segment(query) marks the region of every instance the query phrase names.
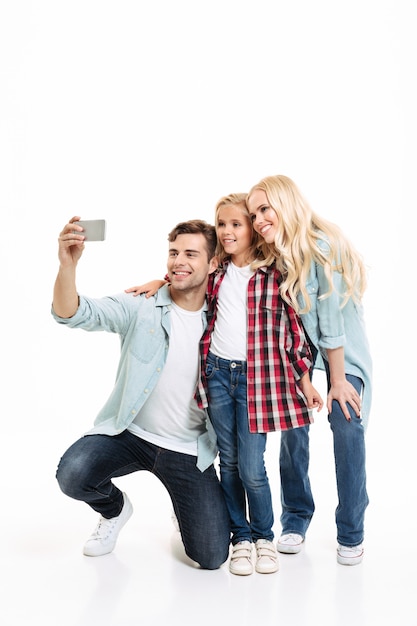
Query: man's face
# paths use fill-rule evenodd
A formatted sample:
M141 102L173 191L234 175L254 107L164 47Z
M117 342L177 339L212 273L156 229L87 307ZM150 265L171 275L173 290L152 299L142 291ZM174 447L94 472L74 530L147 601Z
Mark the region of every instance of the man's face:
M168 274L172 287L179 291L188 291L206 287L209 273L213 272L216 267L216 261L213 259L209 262L207 251L205 237L199 233L197 234L182 234L178 235L175 241L169 243L169 253L167 265Z

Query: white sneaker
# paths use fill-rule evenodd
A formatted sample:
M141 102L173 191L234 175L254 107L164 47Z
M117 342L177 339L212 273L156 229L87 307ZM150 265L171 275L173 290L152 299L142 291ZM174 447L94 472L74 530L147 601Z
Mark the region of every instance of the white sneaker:
M275 572L279 569L277 553L273 542L265 539L260 539L256 541L255 546L257 555L257 559L256 563L255 568L258 573L266 574Z
M123 493L124 501L123 508L119 516L108 519L101 516L95 530L88 540L85 544L83 550L84 555L89 556L100 556L110 553L115 547L119 532L131 516L133 512L132 504L125 493Z
M304 539L300 534L292 533L281 535L277 543L277 550L282 553L293 554L299 553L302 547Z
M362 562L364 551L362 544L352 547L343 546L339 544L337 550L337 563L344 565L356 565Z
M249 575L253 573L252 554L252 543L246 540L238 543L232 546L232 552L229 565L229 571L236 575Z

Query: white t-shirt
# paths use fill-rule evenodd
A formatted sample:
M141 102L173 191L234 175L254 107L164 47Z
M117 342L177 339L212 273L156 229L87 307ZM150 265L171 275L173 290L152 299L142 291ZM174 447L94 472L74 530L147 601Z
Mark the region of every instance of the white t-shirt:
M206 415L204 410L198 408L194 395L199 369L199 341L203 332L202 309L198 311L187 311L172 303L170 315L171 327L167 359L158 381L151 394L128 429L131 432L150 442L167 449L189 454L197 455L197 438L204 432Z
M215 325L211 338L210 351L219 357L230 360L247 360L247 292L249 280L254 274L249 265L242 267L238 267L231 262L227 266L226 274L220 286L218 297L217 313Z

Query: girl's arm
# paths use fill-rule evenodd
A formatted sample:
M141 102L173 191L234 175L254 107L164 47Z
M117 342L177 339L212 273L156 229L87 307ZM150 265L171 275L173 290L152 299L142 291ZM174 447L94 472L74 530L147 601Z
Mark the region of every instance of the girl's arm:
M312 384L310 380L309 372L307 372L299 379L299 385L301 389L307 400L307 404L308 408L316 408L319 412L323 406L323 399L319 393Z
M134 286L125 290L126 293L133 293L135 297L145 292L147 298L153 296L158 290L160 288L168 282L164 280L156 279L143 284L145 285Z

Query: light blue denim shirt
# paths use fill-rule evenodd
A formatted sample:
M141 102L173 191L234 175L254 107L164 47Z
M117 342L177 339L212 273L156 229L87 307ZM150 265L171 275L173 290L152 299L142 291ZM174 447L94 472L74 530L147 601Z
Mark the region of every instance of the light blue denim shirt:
M164 366L169 346L171 297L170 299L169 288L166 284L151 298L124 293L113 296L96 299L80 296L78 309L72 318L59 318L52 309L52 315L58 323L88 331L105 331L119 334L121 342L121 352L114 389L94 421L94 427L85 434L99 434L116 435L127 429L149 396L156 384ZM206 430L197 440L198 459L197 465L202 472L212 463L217 453L215 434L206 412ZM206 304L202 312L204 328L206 325Z
M345 373L354 375L362 380L364 385L361 415L364 428L368 425L372 396L372 360L366 332L363 307L350 299L345 306L341 308L342 299L339 294L344 292L343 276L337 271L333 272L334 289L331 295L323 299L319 297L328 291L328 282L324 273L323 266L312 261L306 287L311 300L311 308L309 312L301 315L304 327L310 339L319 352L315 366L319 369L324 369L323 359L327 359L327 349L344 347ZM304 307L304 298L300 295L298 299L300 306ZM321 247L325 250L326 243L321 241Z

